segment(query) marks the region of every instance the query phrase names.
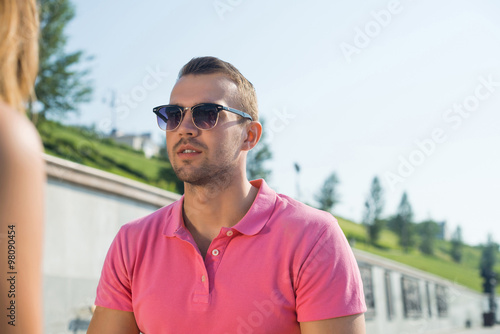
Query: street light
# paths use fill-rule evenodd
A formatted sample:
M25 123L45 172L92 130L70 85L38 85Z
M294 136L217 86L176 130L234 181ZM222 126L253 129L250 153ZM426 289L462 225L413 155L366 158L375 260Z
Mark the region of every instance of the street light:
M296 162L295 161L294 165L296 173L296 199L300 201L301 196L300 187L300 165Z

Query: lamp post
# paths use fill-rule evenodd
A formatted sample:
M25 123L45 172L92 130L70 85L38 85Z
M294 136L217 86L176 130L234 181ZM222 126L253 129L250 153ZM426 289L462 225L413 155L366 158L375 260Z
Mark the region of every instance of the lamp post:
M296 173L296 199L300 201L301 196L300 187L300 165L296 162L295 161L294 165Z
M495 289L497 282L497 276L495 272L491 271L486 271L482 273L483 279L484 277L483 290L488 296L489 312L483 315L484 319L484 326L493 326L496 321L496 308L495 293Z

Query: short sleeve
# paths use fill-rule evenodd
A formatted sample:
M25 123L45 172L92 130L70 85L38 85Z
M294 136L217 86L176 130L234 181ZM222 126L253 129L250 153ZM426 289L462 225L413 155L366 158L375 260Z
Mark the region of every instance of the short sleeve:
M128 248L126 244L125 229L122 227L113 241L107 254L103 267L97 290L95 305L117 310L128 311L133 311L132 301L131 282L129 263L127 253Z
M329 223L316 242L301 268L298 275L296 290L296 298L297 320L301 322L321 320L357 314L362 313L366 311L362 282L357 262L345 237L336 220Z

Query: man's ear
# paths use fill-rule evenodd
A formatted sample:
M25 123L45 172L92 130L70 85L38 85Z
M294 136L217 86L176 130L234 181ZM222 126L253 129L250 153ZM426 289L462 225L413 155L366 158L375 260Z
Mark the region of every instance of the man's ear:
M262 134L262 126L259 122L255 121L252 121L244 127L245 129L245 136L242 146L242 150L247 151L251 150L252 148L256 146L260 139Z

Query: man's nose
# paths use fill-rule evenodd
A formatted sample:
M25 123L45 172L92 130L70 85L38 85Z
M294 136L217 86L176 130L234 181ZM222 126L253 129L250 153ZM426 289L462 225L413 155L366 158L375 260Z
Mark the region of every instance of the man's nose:
M179 126L177 130L180 135L188 135L193 136L197 135L200 130L195 126L192 117L192 112L190 109L186 109L183 114L183 117Z

